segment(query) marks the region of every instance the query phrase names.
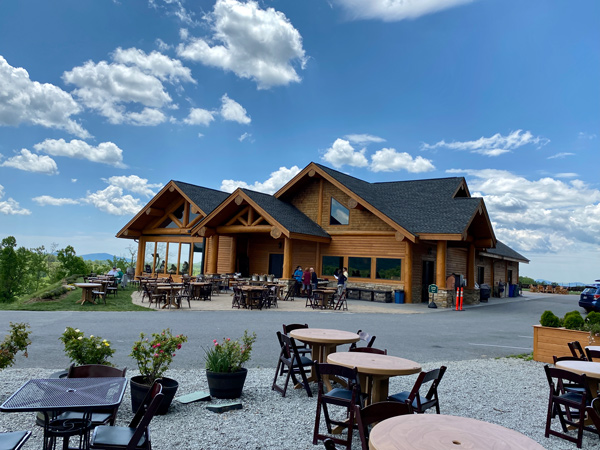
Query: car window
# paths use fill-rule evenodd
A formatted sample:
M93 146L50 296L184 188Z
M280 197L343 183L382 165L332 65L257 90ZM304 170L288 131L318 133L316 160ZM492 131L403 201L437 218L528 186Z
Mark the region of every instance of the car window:
M583 290L583 294L590 294L597 289L588 287Z

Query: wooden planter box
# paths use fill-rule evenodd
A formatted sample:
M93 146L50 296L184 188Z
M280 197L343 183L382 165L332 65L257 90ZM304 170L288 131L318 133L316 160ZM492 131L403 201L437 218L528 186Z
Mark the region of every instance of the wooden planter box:
M553 363L553 356L572 356L567 343L574 341L579 341L584 348L589 345L600 345L600 338L596 336L594 340L590 344L590 333L585 331L570 330L563 328L544 327L540 325L534 325L533 346L533 359L540 362Z

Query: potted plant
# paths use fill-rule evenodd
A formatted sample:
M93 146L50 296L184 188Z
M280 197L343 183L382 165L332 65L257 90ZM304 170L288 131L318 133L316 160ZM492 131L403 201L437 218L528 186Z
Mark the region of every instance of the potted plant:
M99 336L90 335L89 337L85 337L84 333L78 329L70 327L66 327L64 333L58 338L64 343L64 350L66 354L72 362L78 365L96 364L114 366L107 360L113 355L115 351L111 346L110 341L103 339Z
M181 349L182 344L187 341L187 337L183 335L172 336L171 330L167 328L160 333L153 333L150 340L144 333L140 333L140 339L134 342L130 356L136 360L140 375L132 377L130 381L132 405L132 411L136 412L156 378L162 381L164 398L156 414L166 414L178 387L178 381L163 376L172 362L177 350Z
M234 341L225 337L221 344L215 339L211 348L205 351L205 356L206 374L209 387L210 395L216 398L224 398L231 399L240 397L242 392L247 373L247 369L241 366L250 359L253 344L256 340L256 333L249 334L247 330L245 330L243 337Z

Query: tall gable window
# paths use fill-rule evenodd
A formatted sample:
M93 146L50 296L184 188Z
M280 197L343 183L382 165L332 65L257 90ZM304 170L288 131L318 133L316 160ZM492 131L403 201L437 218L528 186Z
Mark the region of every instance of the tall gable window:
M331 199L330 218L330 225L349 225L349 209L344 206L339 202L332 197Z

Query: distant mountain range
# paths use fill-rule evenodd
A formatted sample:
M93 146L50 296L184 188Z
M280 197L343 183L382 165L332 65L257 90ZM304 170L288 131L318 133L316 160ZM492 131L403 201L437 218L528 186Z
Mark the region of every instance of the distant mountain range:
M573 286L584 286L588 283L577 282L573 282L565 283L557 282L562 285ZM548 285L553 283L553 281L551 281L543 279L536 279L535 281L538 283L543 283L548 284Z
M113 261L114 255L106 253L93 253L91 254L79 255L85 260L100 260L102 261L109 260Z

